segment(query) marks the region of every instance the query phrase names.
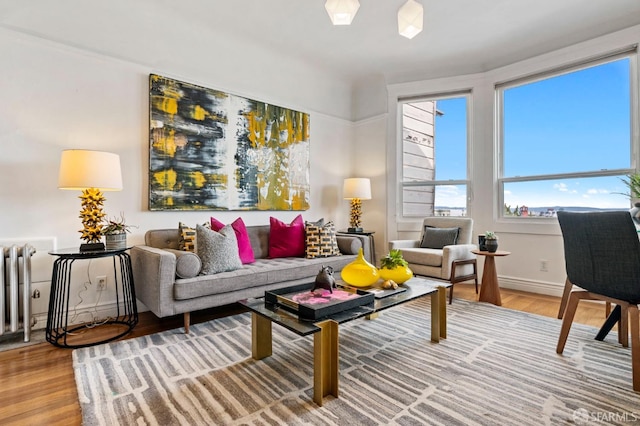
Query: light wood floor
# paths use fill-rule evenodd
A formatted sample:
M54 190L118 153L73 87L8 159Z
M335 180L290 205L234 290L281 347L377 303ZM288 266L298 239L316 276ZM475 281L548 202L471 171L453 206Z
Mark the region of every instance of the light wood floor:
M81 425L81 417L72 366L72 350L56 348L48 343L44 343L23 348L0 352L0 425ZM502 289L501 294L504 307L556 318L559 305L559 298L555 297ZM182 326L182 315L160 320L150 313L140 313L140 323L127 338L136 337ZM576 322L600 327L605 318L603 305L581 302L576 317ZM223 309L216 309L192 314L192 322L195 323L238 312L238 307ZM455 297L471 300L477 300L473 285L463 284L455 284ZM92 340L101 332L99 328L90 331Z

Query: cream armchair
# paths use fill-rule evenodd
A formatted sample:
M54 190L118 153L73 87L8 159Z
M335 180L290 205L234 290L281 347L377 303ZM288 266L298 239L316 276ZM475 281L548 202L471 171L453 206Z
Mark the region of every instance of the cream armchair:
M426 217L423 222L421 240L397 240L389 241L389 249L399 249L415 275L427 276L449 281L451 285L449 297L449 304L452 300L453 289L455 283L474 280L477 294L478 288L476 256L470 252L478 247L472 243L473 227L473 219L464 217Z

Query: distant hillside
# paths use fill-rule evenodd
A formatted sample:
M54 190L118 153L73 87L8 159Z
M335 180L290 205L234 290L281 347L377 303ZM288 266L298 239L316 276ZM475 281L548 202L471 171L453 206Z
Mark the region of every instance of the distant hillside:
M621 208L617 209L603 209L591 207L567 206L554 206L550 207L528 207L529 212L539 213L543 213L549 211L566 211L581 212L595 211L618 210L626 210Z

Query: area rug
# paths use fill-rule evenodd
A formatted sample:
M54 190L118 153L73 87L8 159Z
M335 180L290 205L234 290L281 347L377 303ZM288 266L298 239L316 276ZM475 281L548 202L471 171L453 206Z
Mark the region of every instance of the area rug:
M73 362L84 425L236 425L365 425L386 424L409 425L487 425L626 424L640 420L640 394L632 391L630 349L621 347L614 332L603 342L594 341L595 328L573 324L563 357L554 353L561 321L486 304L456 300L448 308L448 338L438 343L430 342L429 297L383 311L377 320L356 320L340 326L339 398L327 397L322 408L313 402L313 337L304 338L274 324L273 330L273 355L257 362L251 358L251 326L248 312L192 326L190 336L180 329L74 351Z

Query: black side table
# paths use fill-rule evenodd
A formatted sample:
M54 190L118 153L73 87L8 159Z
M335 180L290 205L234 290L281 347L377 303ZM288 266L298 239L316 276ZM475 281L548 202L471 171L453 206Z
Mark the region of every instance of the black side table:
M138 322L138 317L131 262L127 249L80 252L77 248L50 251L49 254L58 257L54 262L46 330L46 340L55 346L67 348L80 348L108 342L119 338L130 332ZM80 344L71 344L66 340L73 332L86 328L84 324L69 327L68 323L69 315L69 301L71 286L71 272L73 263L77 260L84 260L111 257L113 262L116 296L117 317L108 319L99 325L123 325L125 330L118 334L101 340Z
M372 261L371 263L376 267L376 259L375 244L374 237L375 231L364 230L362 231L350 231L347 229L338 230L338 233L347 234L363 235L368 237L368 242L369 240Z

